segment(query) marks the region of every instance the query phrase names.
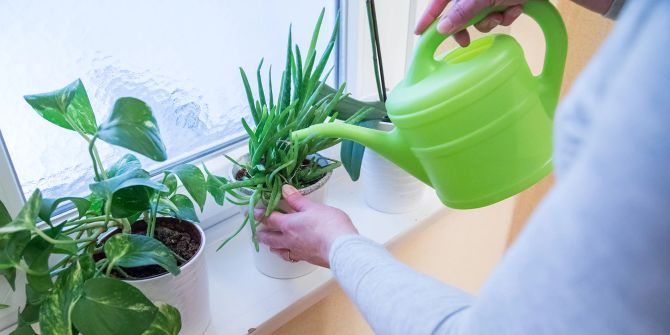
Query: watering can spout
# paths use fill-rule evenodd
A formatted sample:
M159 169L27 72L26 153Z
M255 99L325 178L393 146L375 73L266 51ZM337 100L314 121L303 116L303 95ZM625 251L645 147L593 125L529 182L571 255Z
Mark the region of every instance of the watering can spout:
M300 141L312 136L317 137L340 138L355 141L371 149L392 162L426 184L430 186L431 184L425 171L409 147L400 136L395 129L389 132L361 127L353 125L341 123L325 123L312 126L308 128L296 131L292 134L292 138Z

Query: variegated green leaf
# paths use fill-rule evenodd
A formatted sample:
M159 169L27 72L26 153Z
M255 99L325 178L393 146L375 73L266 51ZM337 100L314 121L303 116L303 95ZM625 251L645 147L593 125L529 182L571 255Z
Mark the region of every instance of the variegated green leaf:
M33 108L38 114L47 120L65 129L74 130L72 124L84 133L92 135L96 132L97 125L95 117L86 91L81 80L78 79L65 87L52 92L24 96L24 98Z
M82 294L87 275L85 269L81 266L80 262L75 262L68 268L59 274L54 288L40 307L39 323L42 335L69 335L73 334L72 322L73 320L73 309L80 298Z
M173 253L167 247L157 240L144 235L126 234L118 234L113 236L105 243L104 248L105 254L109 262L110 266L133 267L157 264L176 276L180 271Z
M0 234L12 233L14 232L33 229L36 225L36 221L39 213L42 200L42 195L39 189L36 189L33 193L14 220L0 228Z
M205 177L201 170L193 165L187 164L183 164L167 171L173 173L174 173L180 180L190 195L198 205L201 211L205 203L207 193L207 189Z
M104 141L111 144L120 146L141 154L156 161L165 161L167 157L166 149L160 137L160 131L151 109L146 103L138 99L130 97L125 97L117 100L114 105L109 119L98 128L97 136Z
M138 289L131 285L120 280L103 277L90 279L84 283L82 295L72 310L72 320L75 327L83 334L108 335L140 335L149 328L155 319L159 309Z
M157 303L158 312L150 327L141 335L178 335L181 328L181 316L179 311L174 307L170 305L162 303Z

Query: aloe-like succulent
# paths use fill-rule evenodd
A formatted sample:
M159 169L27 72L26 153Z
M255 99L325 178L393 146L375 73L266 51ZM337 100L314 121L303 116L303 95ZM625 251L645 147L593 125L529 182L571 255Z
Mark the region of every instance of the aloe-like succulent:
M329 40L323 53L317 58L316 45L325 11L322 10L312 35L311 42L304 58L298 45L293 45L290 29L286 54L286 62L281 78L279 93L276 98L273 94L271 72L268 71L267 86L264 85L262 74L262 59L256 71L257 93L253 94L246 71L240 69L243 84L245 88L254 125L249 125L245 119L240 120L249 137L249 162L238 162L229 157L229 159L243 171L237 180L216 176L208 171L208 190L220 205L226 200L239 205L248 206L249 214L233 235L222 244L222 246L239 233L246 225L250 226L254 242L258 251L258 243L255 238L257 223L254 218L253 210L260 202L266 207L266 216L276 209L281 197L281 188L283 184L290 184L298 188L314 183L328 172L342 165L339 161L314 154L340 142L336 139L319 139L311 138L301 142L291 141L291 132L326 122L334 122L338 117L335 106L346 101L348 96L345 92L345 83L337 89L329 89L325 83L332 69L326 69L328 60L335 46L339 28L339 14ZM348 123L357 123L364 119L370 108L360 108L344 119ZM238 192L242 188L246 188L251 192Z

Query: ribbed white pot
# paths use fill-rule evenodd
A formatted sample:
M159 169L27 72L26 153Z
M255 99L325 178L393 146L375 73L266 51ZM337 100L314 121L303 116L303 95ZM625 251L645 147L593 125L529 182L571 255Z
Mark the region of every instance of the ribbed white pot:
M386 213L402 213L411 211L419 207L427 186L423 183L405 171L371 149L366 147L361 169L361 181L363 182L364 196L365 200L369 207L378 211ZM391 131L395 126L389 122L382 122L378 125L377 129L385 131Z
M253 252L254 263L259 272L270 277L280 279L290 279L304 276L315 270L318 267L305 261L291 262L285 261L282 257L271 252L268 246L261 244L257 253L252 242L249 249ZM327 188L327 182L330 178L333 172L328 172L325 176L315 183L299 190L301 194L313 201L321 203L325 200ZM229 174L229 180L234 180L236 174L239 169L234 165ZM251 190L247 189L241 189L238 191L251 196ZM244 155L237 162L243 162L248 161L248 155ZM245 216L247 212L247 207L240 207L240 212ZM282 200L278 206L284 210L288 210ZM249 239L251 234L246 234Z
M181 266L181 272L177 276L167 273L157 277L139 280L127 280L125 281L141 290L150 300L163 302L172 305L180 311L182 324L180 335L199 335L204 334L209 325L211 318L209 299L208 280L204 251L206 241L204 232L198 225L194 224L200 235L202 243L198 251L191 260Z

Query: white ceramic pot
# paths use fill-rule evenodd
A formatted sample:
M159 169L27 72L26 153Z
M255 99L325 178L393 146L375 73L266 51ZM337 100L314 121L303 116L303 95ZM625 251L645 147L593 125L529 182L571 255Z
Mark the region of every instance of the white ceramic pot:
M268 246L260 244L260 249L257 253L252 242L249 249L252 250L255 265L259 272L270 277L280 279L288 279L297 278L309 274L318 267L305 261L292 262L288 262L279 256L271 252ZM327 188L327 182L330 178L333 172L328 172L325 176L315 183L299 190L301 194L313 201L321 203L325 200ZM238 170L235 165L230 171L229 178L233 181ZM241 189L237 191L251 196L251 190L247 189ZM248 160L248 155L244 155L237 162L244 162ZM245 215L248 207L240 207L240 212ZM286 209L284 205L280 202L280 207ZM246 234L249 239L251 234Z
M425 192L428 187L420 181L371 149L366 147L361 169L361 181L363 182L364 196L365 200L369 207L378 211L386 213L402 213L411 211L417 208L420 204ZM377 129L385 131L391 131L395 126L389 122L382 122L378 125Z
M150 300L163 302L172 305L180 311L182 326L180 334L187 335L199 335L204 334L209 325L211 317L209 300L208 279L204 253L205 245L205 233L198 225L194 224L201 237L201 245L194 257L180 267L181 273L177 276L167 273L157 277L138 280L127 280L127 282L141 290Z

